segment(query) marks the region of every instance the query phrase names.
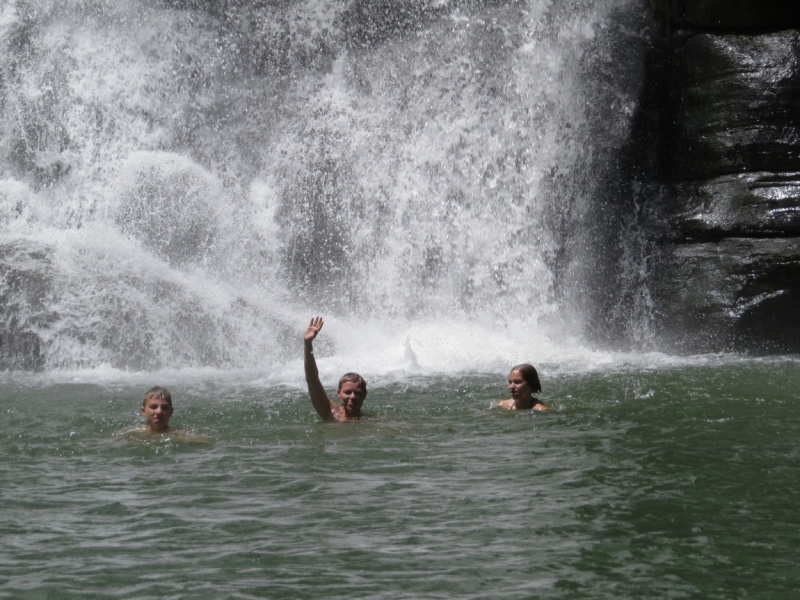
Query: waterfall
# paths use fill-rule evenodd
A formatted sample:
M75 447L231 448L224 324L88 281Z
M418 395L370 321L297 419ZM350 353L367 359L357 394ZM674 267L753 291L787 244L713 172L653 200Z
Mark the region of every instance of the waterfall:
M328 325L319 340L320 354L364 362L367 370L403 368L410 350L420 368L492 367L511 361L553 359L584 350L594 272L604 256L598 237L619 235L596 227L595 217L609 201L608 178L616 154L628 141L638 101L647 22L645 4L638 0L379 1L215 2L190 1L20 0L4 3L0 16L2 129L0 139L0 369L51 370L108 367L131 370L198 367L267 369L298 358L298 334L313 314L325 314Z

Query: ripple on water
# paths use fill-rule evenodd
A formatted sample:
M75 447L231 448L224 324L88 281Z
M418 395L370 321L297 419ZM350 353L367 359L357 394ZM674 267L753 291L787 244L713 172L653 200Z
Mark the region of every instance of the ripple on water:
M209 443L191 444L114 434L136 427L140 389L118 390L111 405L102 386L57 384L24 394L0 388L0 409L14 418L4 420L0 440L3 475L3 593L7 597L106 595L120 598L173 597L192 598L319 597L559 598L732 597L744 590L753 599L790 593L798 579L795 555L800 536L796 504L798 413L793 392L800 377L799 365L753 363L558 376L546 385L550 414L514 413L488 409L503 385L482 377L402 382L370 389L369 407L377 418L362 424L334 425L318 423L305 396L243 388L225 401L223 420L218 397L175 389L176 421L213 438Z

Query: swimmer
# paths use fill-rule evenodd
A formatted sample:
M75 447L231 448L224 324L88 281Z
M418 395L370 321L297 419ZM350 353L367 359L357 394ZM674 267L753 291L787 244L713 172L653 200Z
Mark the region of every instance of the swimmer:
M174 410L172 404L170 392L165 388L156 386L152 388L145 393L141 411L146 420L146 426L138 431L154 434L159 434L170 431L168 424Z
M211 438L203 435L199 435L190 430L182 429L174 429L169 427L169 421L174 411L170 392L165 388L156 386L146 392L142 405L141 412L145 417L146 425L130 433L156 435L169 434L169 439L193 442L212 442Z
M312 343L323 326L323 319L319 317L313 317L303 336L304 342L304 357L305 375L312 404L322 419L329 422L347 422L360 420L367 415L361 414L361 407L367 396L367 388L366 381L359 375L355 373L347 373L341 377L336 394L342 405L337 405L328 397L320 380L317 366L314 357Z
M541 387L536 369L531 364L522 364L513 367L508 376L508 388L511 395L510 399L497 401L494 405L509 410L534 410L541 411L549 409L532 394L541 392Z

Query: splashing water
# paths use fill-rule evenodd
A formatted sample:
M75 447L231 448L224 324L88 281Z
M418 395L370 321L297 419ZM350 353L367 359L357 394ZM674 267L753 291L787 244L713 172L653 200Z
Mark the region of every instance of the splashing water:
M299 356L299 332L313 313L330 316L319 346L333 370L346 363L363 371L485 369L522 361L584 360L596 355L582 339L589 295L583 275L593 250L590 218L607 156L626 142L638 90L635 76L647 40L629 32L642 25L644 9L634 0L551 2L301 2L269 7L254 3L46 1L4 3L0 20L3 58L0 175L0 313L3 325L0 368L38 370L109 367L133 370L198 367L276 369ZM627 64L618 63L620 38L627 40Z

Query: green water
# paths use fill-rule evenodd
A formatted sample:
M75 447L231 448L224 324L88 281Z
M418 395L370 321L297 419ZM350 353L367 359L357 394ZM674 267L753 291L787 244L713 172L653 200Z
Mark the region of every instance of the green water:
M795 598L800 587L800 449L800 403L797 398L800 362L787 358L767 361L738 360L652 369L618 367L605 372L552 375L543 382L550 413L510 413L488 408L504 392L503 377L419 377L374 383L365 407L379 418L360 424L320 424L302 389L250 383L233 384L216 376L150 383L170 386L176 406L172 424L211 436L210 444L149 439L125 434L140 423L137 412L146 383L73 384L29 377L0 379L2 506L0 514L0 598L392 598Z

